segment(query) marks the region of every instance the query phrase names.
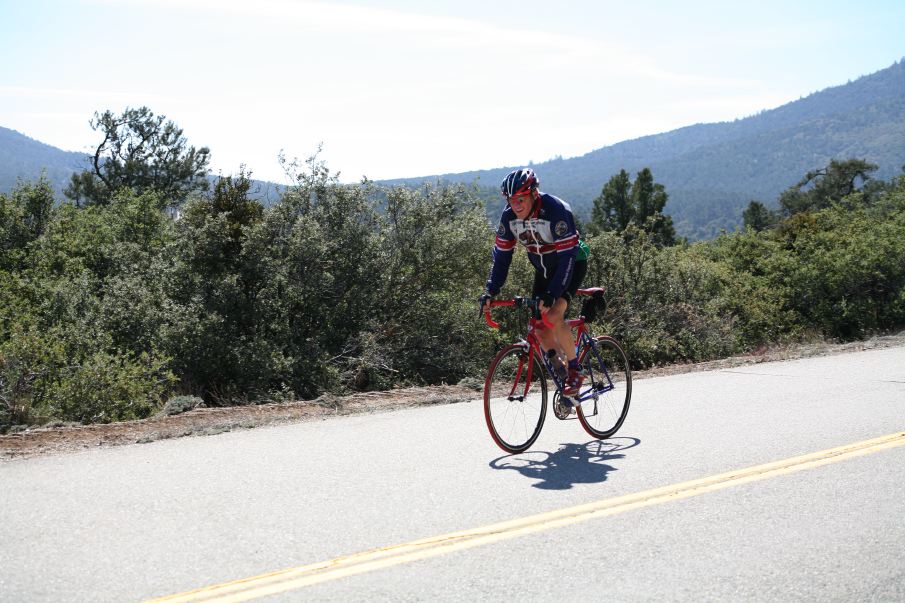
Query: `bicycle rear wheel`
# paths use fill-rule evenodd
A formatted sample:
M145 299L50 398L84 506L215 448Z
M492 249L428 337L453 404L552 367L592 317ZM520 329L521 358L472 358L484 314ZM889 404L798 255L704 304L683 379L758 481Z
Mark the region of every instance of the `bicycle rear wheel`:
M484 385L484 407L486 423L494 442L507 453L522 453L532 445L540 433L545 418L547 403L547 385L541 360L526 345L512 344L499 352L491 363Z
M627 356L617 341L607 335L594 338L594 344L584 344L579 355L579 361L587 375L579 396L582 402L577 411L578 418L586 432L592 436L601 439L610 437L615 434L622 425L627 415L631 397L631 372Z

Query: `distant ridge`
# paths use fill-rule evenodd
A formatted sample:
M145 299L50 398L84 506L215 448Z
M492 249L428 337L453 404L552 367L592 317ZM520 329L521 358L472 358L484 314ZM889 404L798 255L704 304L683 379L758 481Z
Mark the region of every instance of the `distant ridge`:
M828 88L779 107L734 121L693 125L600 148L579 157L551 160L533 165L540 175L543 189L567 200L582 218L588 219L593 201L609 178L623 168L633 175L643 167L651 167L656 181L664 184L670 196L666 209L673 217L678 234L694 239L710 238L724 228L731 230L739 226L743 209L752 198L774 206L780 192L800 180L807 171L827 165L831 159L862 158L879 165L876 177L886 179L900 172L905 161L905 61L898 61L889 67L842 85ZM0 193L13 189L17 179L34 180L44 171L59 194L72 173L87 168L87 154L63 151L0 126ZM496 213L501 203L496 187L505 174L519 165L491 169L389 180L380 183L415 186L435 181L477 183L487 201L490 214ZM280 185L257 181L257 197L268 203L278 198Z
M673 216L679 234L693 238L710 238L722 228L733 229L741 222L741 213L751 198L773 205L781 192L801 179L807 171L827 165L830 159L863 158L881 166L875 177L888 178L898 173L905 162L905 61L898 61L890 67L848 83L821 91L785 105L736 121L693 125L612 145L575 158L553 160L533 165L542 180L542 188L567 200L580 215L589 216L592 202L608 179L622 168L633 174L644 167L651 167L656 181L664 184L670 196L666 209ZM507 172L520 165L494 169L384 181L389 184L418 185L426 181L474 182L494 189Z
M44 172L50 183L59 191L69 182L70 176L74 171L80 171L86 167L86 153L64 151L33 139L16 131L0 126L0 192L9 192L15 185L18 178L27 181L36 180Z
M15 187L17 180L30 181L37 180L43 172L59 198L63 198L62 191L69 183L72 174L89 168L88 153L64 151L33 139L12 129L0 127L0 192L8 193ZM284 185L257 180L253 180L250 195L266 204L271 204L276 202ZM218 176L212 175L208 178L214 183Z

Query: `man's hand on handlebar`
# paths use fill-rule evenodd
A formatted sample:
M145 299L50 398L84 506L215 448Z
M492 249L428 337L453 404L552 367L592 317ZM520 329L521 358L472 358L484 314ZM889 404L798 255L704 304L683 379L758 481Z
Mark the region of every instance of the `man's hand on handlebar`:
M486 292L480 296L479 301L479 316L485 315L490 309L490 302L493 296Z
M537 298L538 304L538 315L543 315L547 313L552 307L555 301L552 296L548 295L541 296Z

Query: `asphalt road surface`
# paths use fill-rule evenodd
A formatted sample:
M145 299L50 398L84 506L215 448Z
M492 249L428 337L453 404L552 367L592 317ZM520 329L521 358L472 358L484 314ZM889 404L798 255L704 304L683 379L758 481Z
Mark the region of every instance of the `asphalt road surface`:
M507 455L495 447L487 432L480 402L421 408L28 459L0 462L0 601L139 601L196 591L176 600L459 601L828 600L905 601L905 347L901 347L636 381L629 416L617 436L602 443L588 438L576 420L559 421L549 412L543 433L528 453Z

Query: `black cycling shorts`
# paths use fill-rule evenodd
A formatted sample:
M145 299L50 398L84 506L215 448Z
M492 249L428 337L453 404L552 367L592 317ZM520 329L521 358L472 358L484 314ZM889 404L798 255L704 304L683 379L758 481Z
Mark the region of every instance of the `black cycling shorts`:
M576 261L574 265L571 280L569 285L561 296L570 304L577 291L581 286L587 273L587 261ZM549 281L544 275L542 271L535 271L534 286L533 284L532 296L536 298L543 296L547 292ZM550 278L554 275L549 274Z

